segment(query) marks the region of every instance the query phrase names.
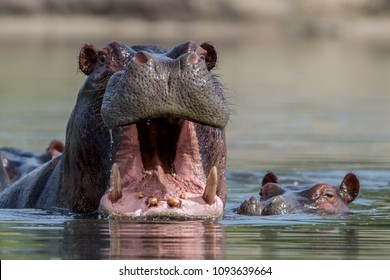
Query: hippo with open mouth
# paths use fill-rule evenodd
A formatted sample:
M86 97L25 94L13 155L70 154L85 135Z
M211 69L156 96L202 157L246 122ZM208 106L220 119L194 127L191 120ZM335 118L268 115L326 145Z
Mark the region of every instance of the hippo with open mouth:
M220 81L211 71L217 63L217 52L211 43L198 44L189 40L168 51L155 45L129 47L123 43L112 42L100 51L90 44L84 45L79 53L79 69L88 76L78 95L77 101L67 125L64 153L28 174L0 193L0 208L46 208L55 207L66 208L75 213L90 213L99 210L110 216L137 218L167 218L213 219L222 217L226 199L226 146L224 129L229 119L229 110Z
M360 185L359 180L355 174L351 173L347 174L344 178L338 190L327 184L317 184L311 187L302 189L296 186L289 186L283 187L279 185L277 176L274 173L270 172L263 177L260 193L260 201L254 197L244 201L235 211L239 214L254 216L261 216L303 213L308 213L322 215L335 215L345 213L349 211L348 204L355 200L359 193L360 189Z

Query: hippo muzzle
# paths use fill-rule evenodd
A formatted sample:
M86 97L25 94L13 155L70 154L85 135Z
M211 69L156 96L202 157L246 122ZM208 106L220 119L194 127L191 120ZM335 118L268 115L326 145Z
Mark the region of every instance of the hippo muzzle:
M112 216L139 218L167 217L174 218L217 218L222 215L226 197L225 169L226 161L226 148L224 128L229 120L229 112L220 81L210 71L216 64L216 51L210 43L204 43L200 46L193 42L186 42L169 51L165 51L152 47L136 46L130 49L131 58L124 69L115 73L108 81L101 108L101 114L105 125L113 131L113 158L110 185L108 190L101 200L100 209Z
M164 117L178 117L202 124L220 128L224 128L229 120L229 111L223 94L221 85L209 71L214 66L206 63L207 51L194 43L188 42L184 54L181 46L168 53L151 53L143 50L136 52L124 70L114 74L109 81L103 101L101 114L106 125L112 127L130 124L145 120ZM210 49L211 45L203 44L206 48Z

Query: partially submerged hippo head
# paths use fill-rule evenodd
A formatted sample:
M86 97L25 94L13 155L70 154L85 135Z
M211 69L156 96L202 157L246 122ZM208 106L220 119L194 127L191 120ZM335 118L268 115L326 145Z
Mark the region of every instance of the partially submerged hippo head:
M237 213L247 215L272 215L302 213L309 213L323 215L332 215L344 213L349 211L348 204L352 202L358 196L360 188L360 184L356 175L352 173L347 174L341 183L340 187L336 189L327 184L317 184L311 187L303 189L296 187L283 187L278 184L278 178L271 172L265 175L262 181L262 186L260 192L260 201L253 197L243 202L237 210Z
M59 156L62 154L64 147L63 143L58 140L52 140L46 150L46 151L41 153L23 150L16 148L12 147L8 147L0 148L0 169L4 169L0 173L0 180L3 184L0 183L0 190L4 189L10 184L16 181L33 170L39 167L50 160Z
M103 100L101 112L105 124L112 129L120 132L113 140L114 145L111 168L110 188L101 200L101 210L111 215L133 217L214 218L222 216L226 197L225 169L226 161L226 148L224 128L229 120L229 112L220 81L212 72L217 60L216 49L209 43L197 44L193 42L185 42L170 50L166 50L153 46L135 46L129 49L131 58L124 69L115 73L108 82Z

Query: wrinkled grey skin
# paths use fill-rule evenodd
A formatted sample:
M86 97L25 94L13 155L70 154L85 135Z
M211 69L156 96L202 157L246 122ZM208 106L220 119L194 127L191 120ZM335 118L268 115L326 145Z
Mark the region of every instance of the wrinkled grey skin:
M202 63L198 63L205 55L207 50L214 51L208 43L204 43L199 46L195 43L190 42L178 46L169 52L157 49L150 50L142 49L136 53L125 69L114 74L108 83L102 106L102 117L107 126L112 127L131 124L142 120L172 116L186 119L201 124L221 128L225 127L229 119L229 109L223 95L222 88L216 77L209 72L217 61L206 61L207 67L203 67ZM216 54L213 58L209 53L207 58L216 59ZM142 77L142 79L134 79L134 77ZM182 48L186 48L184 54Z
M347 212L349 211L348 206L358 195L360 188L360 184L358 178L352 173L347 174L344 178L339 188L336 189L327 184L319 184L304 189L294 186L281 187L278 183L278 178L271 172L265 175L262 182L262 187L260 191L260 201L252 196L250 199L246 200L236 209L236 213L251 216L262 216L288 214L307 213L322 215L335 215Z

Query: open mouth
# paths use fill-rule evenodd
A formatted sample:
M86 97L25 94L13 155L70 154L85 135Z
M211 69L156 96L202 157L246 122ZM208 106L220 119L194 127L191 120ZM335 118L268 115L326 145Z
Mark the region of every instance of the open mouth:
M165 53L154 53L153 49L135 51L125 68L115 73L108 82L102 102L101 113L103 120L107 127L120 131L119 141L115 144L115 154L111 169L110 189L101 200L101 209L112 216L122 216L138 218L168 217L173 218L202 218L211 219L220 217L223 212L226 189L224 174L226 165L225 158L226 147L224 129L229 117L229 112L219 80L210 71L216 63L216 52L213 46L206 42L199 46L193 42L187 42Z
M203 164L196 131L197 124L184 119L169 117L143 121L121 128L121 139L115 157L115 161L112 165L109 191L103 197L101 201L101 210L113 217L148 218L155 218L164 217L180 219L208 219L219 218L223 213L223 201L217 196L218 172L216 165L206 171Z

